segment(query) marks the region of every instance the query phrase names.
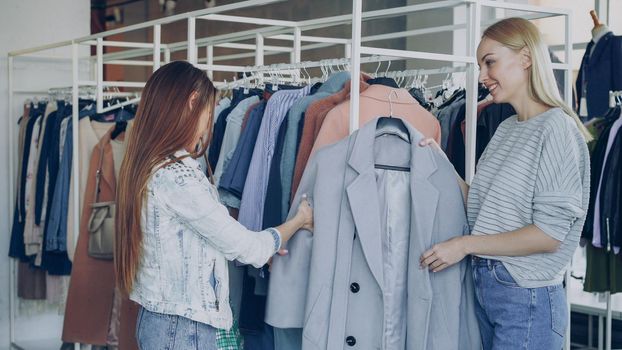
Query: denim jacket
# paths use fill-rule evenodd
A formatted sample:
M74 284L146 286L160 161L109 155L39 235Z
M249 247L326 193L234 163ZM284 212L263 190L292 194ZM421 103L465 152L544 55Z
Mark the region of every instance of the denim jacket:
M227 210L218 200L217 190L208 180L201 170L198 162L189 156L155 171L148 182L146 200L143 205L141 219L143 233L142 254L130 298L150 311L181 316L222 329L229 329L232 325L232 314L229 304L229 290L227 260L235 260L258 267L262 267L281 245L280 233L272 228L259 232L249 231L229 215ZM174 154L178 158L188 154L184 150Z

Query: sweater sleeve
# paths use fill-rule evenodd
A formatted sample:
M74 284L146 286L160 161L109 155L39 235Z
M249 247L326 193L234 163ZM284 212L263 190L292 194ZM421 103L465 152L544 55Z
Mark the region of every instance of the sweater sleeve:
M553 238L559 241L563 241L570 230L575 221L585 215L585 203L582 203L582 194L583 188L581 172L582 161L581 154L576 139L570 132L568 124L563 125L557 125L548 132L544 133L545 137L538 166L533 204L533 221L536 226Z
M247 229L230 216L226 208L216 200L210 192L209 185L206 178L200 178L188 168L175 169L164 168L157 171L154 175L156 179L154 189L154 197L175 215L179 220L187 225L193 233L200 235L229 260L237 260L243 263L252 265L258 268L264 265L276 252L281 247L281 235L276 229L272 228L259 232L254 232Z

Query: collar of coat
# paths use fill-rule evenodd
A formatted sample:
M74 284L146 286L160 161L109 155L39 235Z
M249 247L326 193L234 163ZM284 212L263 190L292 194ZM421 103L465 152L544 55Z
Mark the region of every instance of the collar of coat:
M380 288L384 290L383 262L382 245L380 231L380 203L376 183L374 162L374 150L376 126L379 118L367 123L353 135L355 139L348 157L348 164L357 174L346 190L354 221L366 259L375 278ZM411 208L411 235L410 254L418 257L431 246L433 229L439 196L439 191L429 179L438 169L437 162L438 156L432 152L438 152L430 146L423 147L418 144L424 137L419 131L404 121L411 137L410 152L410 186L412 207ZM430 288L424 288L416 294L425 299L432 297ZM422 270L425 278L430 276ZM373 215L369 213L378 213Z

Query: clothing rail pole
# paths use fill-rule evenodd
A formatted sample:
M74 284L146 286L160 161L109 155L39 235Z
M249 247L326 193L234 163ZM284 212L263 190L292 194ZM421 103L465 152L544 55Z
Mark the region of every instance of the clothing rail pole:
M572 106L572 73L571 69L572 53L572 16L571 12L565 13L565 62L566 66L564 69L564 100L568 106ZM564 350L571 350L571 308L569 288L565 288L567 309L566 314L568 320L568 324L566 331ZM566 284L569 285L569 281L572 279L570 268L566 270L565 278L567 282ZM571 260L570 266L572 266L572 262Z
M255 57L255 65L261 66L264 65L264 37L261 33L257 33L255 37L256 46Z
M467 80L466 99L467 103L465 119L466 123L465 156L465 180L469 185L472 181L475 173L476 153L477 110L478 96L478 74L476 53L476 49L480 35L481 21L481 5L477 2L472 2L467 5L467 38L469 44L467 48L467 55L474 58L473 62L467 63Z
M301 62L301 39L302 33L300 28L295 26L294 31L294 40L293 45L294 43L293 49L294 47L293 54L293 62L291 63L297 63ZM296 80L300 80L300 74L299 69L296 75Z
M453 25L446 25L385 34L381 34L362 38L362 42L384 40L443 32L466 28L466 24L457 24ZM202 38L197 40L198 46L215 45L229 41L238 41L253 38L257 31L243 31L241 32L231 33L208 38ZM268 37L276 39L289 40L293 40L293 35L282 32L289 29L274 26L260 30ZM136 49L122 52L109 53L104 56L105 60L115 58L115 59L145 56L144 49ZM326 44L326 46L331 46L327 43L341 44L350 39L336 38L328 38L308 36L302 35L302 42L314 42ZM349 20L344 20L342 16L319 19L331 26L338 24L332 23L347 24L352 22ZM559 14L538 13L520 16L528 20L558 16ZM320 26L316 24L311 24L307 21L303 21L298 24L302 31L316 29ZM186 42L170 43L172 51L178 51L186 48ZM363 12L363 19L366 20L378 17L377 11ZM390 15L402 15L406 12L392 11ZM488 25L494 23L494 21L486 21L481 24ZM308 46L303 48L311 49L318 46ZM251 58L253 53L249 54L241 54ZM453 4L460 4L455 2L450 2Z
M96 109L100 114L103 107L103 73L104 75L103 66L103 38L97 38L96 54L97 56L97 72L96 79L97 83L96 100Z
M153 72L160 68L161 62L160 64L161 50L161 26L160 24L156 24L153 28L153 46L154 44L153 51Z
M245 72L250 73L254 72L277 71L284 71L289 70L320 67L324 65L350 64L352 59L334 59L286 64L276 64L260 66L239 66L217 65L211 65L197 64L196 67L204 70L210 70L230 72ZM445 74L457 72L464 72L468 68L464 66L456 67L445 67L434 69L410 70L399 72L403 76L410 76L420 74ZM370 56L361 58L359 63L371 63L403 59L399 57L389 56Z
M169 48L166 48L164 51L164 59L165 63L170 63L171 59L171 52Z
M349 125L349 129L350 135L359 128L359 121L360 79L361 47L361 35L362 13L362 0L353 0L352 4L352 31L351 78L350 108Z
M188 21L187 44L187 59L189 63L194 64L197 62L196 43L196 17L189 17L187 21Z
M78 51L79 45L73 42L72 47L72 135L73 139L72 156L72 175L75 180L73 183L73 198L69 200L73 200L75 204L73 208L74 213L73 218L74 242L68 242L68 244L73 244L76 248L79 236L79 220L80 216L79 197L80 193L79 188L79 180L80 182L78 161L79 153L79 95L79 58ZM74 343L74 350L80 350L80 343Z
M8 188L7 193L9 194L8 199L9 214L15 210L13 199L17 197L14 191L17 177L14 176L15 170L15 159L16 157L14 147L15 141L13 119L13 92L14 88L13 65L13 57L8 54L8 82L9 92L8 101L7 128L9 144L9 177ZM15 339L15 334L16 302L16 281L15 279L17 267L17 263L14 259L10 258L9 283L9 306L10 310L9 321L9 335L10 345L12 349Z
M207 64L209 65L213 65L214 63L214 48L212 45L208 45L207 47L206 45L207 57ZM213 80L213 70L208 70L207 73L208 77L212 80Z
M565 40L564 55L567 57L564 61L567 66L564 70L564 99L568 106L572 106L572 62L572 13L570 12L564 16L565 31L564 42ZM564 350L570 350L571 337L572 335L570 331L571 325L570 319L572 315L570 308L570 298L569 288L566 288L566 316L568 320L568 327L566 327L566 334L564 346ZM570 267L566 271L566 285L568 286L572 277L570 274ZM572 266L572 259L569 264Z
M606 293L605 291L606 305L606 317L605 322L606 320L605 333L605 350L611 350L612 346L612 311L611 298L611 294L608 290Z

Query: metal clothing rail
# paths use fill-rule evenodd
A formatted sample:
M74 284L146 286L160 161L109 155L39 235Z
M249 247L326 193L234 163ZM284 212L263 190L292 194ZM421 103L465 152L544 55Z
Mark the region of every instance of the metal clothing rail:
M177 15L62 42L10 52L8 56L9 98L9 116L13 113L14 78L13 65L16 58L54 48L71 46L72 67L73 139L78 143L78 99L80 86L95 86L98 112L107 111L103 106L104 87L121 87L142 88L145 82L116 82L103 80L103 68L105 64L136 66L151 66L155 72L162 64L170 61L171 52L187 51L187 61L204 70L212 77L213 71L238 72L249 72L249 67L229 65L214 65L215 61L251 57L255 58L254 72L266 72L275 69L286 70L322 67L322 62L301 62L301 51L333 45L344 45L344 52L352 78L360 75L360 64L385 60L420 59L464 64L464 67L446 68L467 72L466 148L466 168L467 182L471 181L474 173L477 94L477 64L475 52L480 36L481 27L490 23L482 22L481 11L482 6L510 9L530 12L523 17L531 19L565 15L565 40L566 62L555 67L565 70L565 101L571 102L570 48L571 38L570 33L571 13L567 10L554 9L484 0L449 0L363 12L361 0L353 0L353 10L351 14L314 19L297 22L223 15L227 11L275 3L284 0L248 0L240 2ZM467 6L466 23L361 37L361 26L364 21L402 16L417 12L453 8L459 6ZM465 29L468 43L466 55L459 55L378 48L361 45L374 41ZM240 23L251 23L266 27L203 38L196 38L196 19ZM183 20L188 23L187 40L164 45L161 41L161 25ZM96 56L86 58L94 64L95 80L80 81L78 69L81 58L78 53L79 45L96 46ZM350 38L327 38L302 35L304 31L341 25L352 25L352 34ZM103 40L112 35L149 28L153 29L153 41L145 43ZM359 85L354 78L351 85L350 131L358 130ZM12 260L10 334L11 346L19 348L15 341L15 262ZM9 148L12 160L10 166L10 184L15 183L14 168L16 157L14 146L15 134L13 122L9 117ZM264 57L268 54L289 53L290 65L264 66ZM255 51L251 53L214 57L214 46ZM291 47L264 45L264 39L276 39L292 41ZM126 51L104 54L103 49L106 45L131 49ZM79 156L78 148L74 147L73 177L79 178L77 162ZM73 201L79 203L79 184L75 180ZM79 229L79 206L75 206L74 228ZM10 186L9 197L9 208L13 209L14 187ZM199 50L202 46L206 48L206 57L199 59ZM152 60L130 60L134 58L152 56ZM255 44L239 43L246 40L254 40ZM302 46L303 41L314 44ZM427 74L435 74L431 69Z

